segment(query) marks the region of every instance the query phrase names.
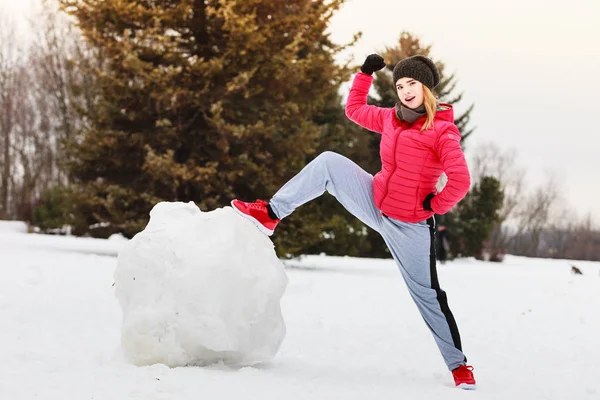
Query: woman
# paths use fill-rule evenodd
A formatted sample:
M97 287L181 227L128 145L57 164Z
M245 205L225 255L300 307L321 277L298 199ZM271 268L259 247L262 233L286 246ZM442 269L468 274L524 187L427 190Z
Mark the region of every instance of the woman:
M374 177L347 158L332 152L324 152L307 165L275 194L269 202L261 200L251 203L233 200L231 204L238 213L254 222L263 233L271 235L280 220L292 213L296 208L328 191L351 213L367 225L381 234L393 257L421 314L431 331L457 386L466 389L474 389L476 384L471 367L466 365L466 358L462 351L458 328L448 305L446 295L439 285L435 263L435 231L433 215L446 213L465 196L470 186L470 175L460 144L461 136L454 122L452 105L438 104L431 90L440 82L439 73L434 63L426 57L416 56L405 59L398 63L393 70L393 81L400 101L395 108L383 108L367 105L367 96L373 80L372 73L386 67L383 58L375 53L368 57L354 79L346 106L346 115L358 125L382 135L380 149L382 168ZM436 194L435 186L444 171L449 179L443 190Z

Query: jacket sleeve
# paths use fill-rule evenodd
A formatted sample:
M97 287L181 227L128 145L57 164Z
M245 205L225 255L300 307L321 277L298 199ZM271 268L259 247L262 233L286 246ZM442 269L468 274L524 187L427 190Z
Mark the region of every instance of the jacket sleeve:
M368 93L374 78L370 75L360 72L355 75L349 94L345 108L345 114L349 119L362 127L378 133L382 133L385 114L391 110L390 109L367 105L367 101Z
M456 125L451 125L439 136L435 146L435 150L441 162L444 171L448 178L446 185L431 201L431 207L436 214L444 214L451 210L455 205L465 197L470 188L470 175L463 151L460 145L461 136Z

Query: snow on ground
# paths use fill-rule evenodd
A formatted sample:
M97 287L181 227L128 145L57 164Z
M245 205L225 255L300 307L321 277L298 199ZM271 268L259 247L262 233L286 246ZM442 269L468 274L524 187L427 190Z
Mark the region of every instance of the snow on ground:
M599 399L600 391L600 263L576 262L585 275L571 275L569 261L508 257L503 265L467 260L455 261L439 268L440 283L446 290L461 332L464 348L479 384L475 393L456 389L431 336L411 300L392 261L335 257L310 256L286 262L289 285L281 303L288 335L273 362L234 370L225 366L169 368L163 365L137 367L124 362L119 349L121 313L112 285L117 258L106 254L116 254L122 242L4 233L0 235L0 355L0 399L80 400L85 399L253 399L270 400L293 399L528 399Z
M21 221L0 221L0 233L27 233L28 229L28 227L26 223Z
M2 247L21 248L24 252L32 249L41 250L43 249L55 251L63 251L77 253L117 256L127 239L118 235L113 235L110 239L104 240L100 240L92 238L35 234L28 234L19 232L15 233L8 233L0 228L0 246ZM0 255L0 263L2 260L2 255ZM0 223L0 227L4 225Z

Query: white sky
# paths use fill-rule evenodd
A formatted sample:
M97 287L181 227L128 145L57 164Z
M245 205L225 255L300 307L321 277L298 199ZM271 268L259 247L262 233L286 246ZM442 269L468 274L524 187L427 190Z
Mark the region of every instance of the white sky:
M363 37L350 53L359 65L368 54L396 45L400 32L405 30L420 36L424 44L432 44L432 58L444 61L448 72L455 72L459 83L457 89L466 92L458 111L475 102L471 122L478 128L467 141L467 156L481 143L492 141L506 149L514 148L518 155L518 163L527 169L527 180L531 188L544 182L549 170L563 184L565 200L581 214L591 211L596 221L600 220L600 190L597 179L600 128L595 123L600 110L596 98L600 89L599 75L600 71L600 0L559 1L555 0L505 0L499 3L476 0L430 0L426 2L389 0L349 0L333 21L331 29L333 39L339 43L347 43L355 32L362 31Z
M25 28L24 18L30 14L33 7L33 4L37 4L41 3L41 0L0 0L0 21L4 21L7 16L9 20L13 20L19 23L21 29Z
M466 93L458 108L459 112L469 104L476 103L471 122L478 128L468 141L467 152L468 157L480 143L492 141L506 149L516 149L519 164L526 168L529 187L543 183L549 171L561 182L565 199L581 215L589 211L600 221L600 186L596 183L600 147L599 130L595 118L600 112L596 97L600 90L600 23L600 0L505 0L501 2L489 2L478 0L430 0L426 2L390 0L349 0L334 18L330 28L334 42L347 43L355 32L362 31L364 36L345 57L350 57L359 65L368 54L395 45L401 31L407 30L421 37L423 44L432 44L432 58L444 61L448 72L455 72L459 83L457 89ZM9 13L17 18L39 0L0 0L0 13Z

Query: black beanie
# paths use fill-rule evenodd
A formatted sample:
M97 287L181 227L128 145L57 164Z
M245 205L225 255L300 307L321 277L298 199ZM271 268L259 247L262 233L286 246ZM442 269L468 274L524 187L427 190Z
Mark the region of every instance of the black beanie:
M424 56L417 55L415 56L409 57L397 63L393 70L393 83L395 87L397 80L404 77L413 78L431 89L435 88L439 84L440 80L439 72L432 60Z

